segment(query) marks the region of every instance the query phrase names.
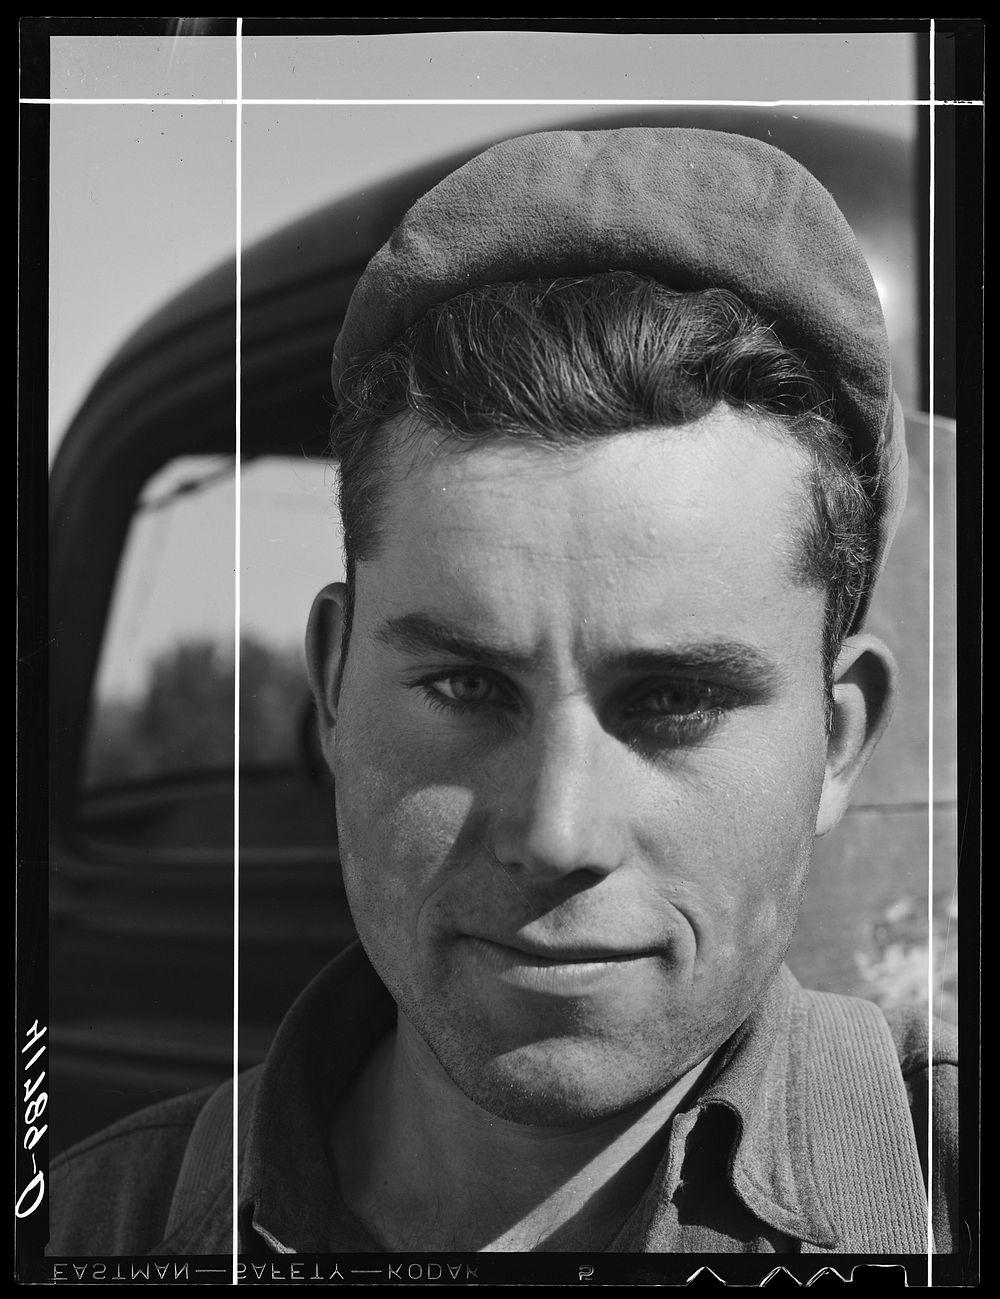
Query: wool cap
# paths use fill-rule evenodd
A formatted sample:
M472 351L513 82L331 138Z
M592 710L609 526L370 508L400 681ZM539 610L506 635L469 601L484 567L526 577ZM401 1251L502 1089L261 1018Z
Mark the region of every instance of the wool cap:
M755 138L692 128L631 127L596 131L552 131L517 137L495 145L444 178L409 209L386 244L376 253L355 286L334 351L332 377L335 397L348 370L372 358L431 307L473 288L490 284L627 270L652 277L677 291L728 288L771 324L785 345L804 354L811 371L833 400L836 419L848 435L853 460L867 477L879 524L878 573L905 502L906 456L902 411L892 389L888 340L877 291L857 240L831 195L804 167L782 151ZM865 615L867 596L853 619L856 631Z

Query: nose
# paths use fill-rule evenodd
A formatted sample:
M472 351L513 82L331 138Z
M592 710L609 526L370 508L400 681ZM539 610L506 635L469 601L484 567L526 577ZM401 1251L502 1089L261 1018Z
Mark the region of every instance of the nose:
M629 778L630 752L606 732L584 701L574 701L535 720L512 754L492 832L492 850L505 867L549 881L579 871L602 877L614 871L625 859L628 836Z

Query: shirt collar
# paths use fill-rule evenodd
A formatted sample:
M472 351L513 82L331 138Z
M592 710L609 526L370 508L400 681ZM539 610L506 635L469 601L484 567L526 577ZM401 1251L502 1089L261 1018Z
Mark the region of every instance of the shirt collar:
M379 1248L341 1201L329 1155L329 1141L336 1102L355 1077L366 1055L395 1020L396 1006L357 943L326 967L300 996L278 1030L262 1071L243 1147L240 1182L240 1220L246 1234L249 1225L277 1252L368 1251ZM736 1116L736 1130L727 1171L731 1189L757 1218L784 1234L828 1249L836 1237L812 1171L807 1094L800 1080L804 1078L806 998L793 975L783 966L750 1016L721 1049L689 1106L702 1112L719 1105Z
M804 992L788 968L783 965L753 1012L721 1050L696 1099L695 1107L723 1106L734 1114L738 1123L728 1171L731 1188L755 1216L786 1235L823 1248L831 1248L837 1238L814 1173L815 1160L811 1149L806 1024L809 1007Z
M331 1237L331 1230L342 1224L350 1236L364 1233L350 1218L339 1195L329 1153L333 1114L338 1098L352 1082L366 1055L395 1020L396 1006L357 943L326 967L300 995L281 1025L266 1058L252 1112L242 1164L239 1199L241 1224L252 1221L255 1230L278 1252L322 1253L350 1247L343 1240ZM365 1251L376 1247L369 1238L354 1247Z

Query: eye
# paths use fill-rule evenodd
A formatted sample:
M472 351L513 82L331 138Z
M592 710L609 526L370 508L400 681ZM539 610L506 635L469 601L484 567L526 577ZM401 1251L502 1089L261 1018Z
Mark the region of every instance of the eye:
M439 678L429 684L451 702L463 705L475 705L491 701L499 692L494 681L482 673L470 671Z
M487 713L494 710L508 711L515 707L511 694L494 676L485 671L470 668L465 670L453 670L424 678L414 683L431 707L455 713L473 714L480 711Z
M717 687L696 681L682 681L667 684L645 693L624 711L630 715L647 714L652 716L683 717L715 711L727 702L726 692Z
M678 680L654 685L635 692L621 710L624 729L631 734L630 742L640 749L678 746L707 738L739 702L740 696L731 689L695 680Z

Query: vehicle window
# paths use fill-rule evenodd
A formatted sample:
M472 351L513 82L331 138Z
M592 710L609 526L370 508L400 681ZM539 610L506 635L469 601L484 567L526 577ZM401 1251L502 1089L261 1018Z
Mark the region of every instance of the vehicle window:
M200 456L174 459L149 481L137 502L120 566L102 649L92 704L92 719L84 769L84 785L89 788L130 783L166 773L232 767L233 708L232 704L234 465L231 457Z
M96 681L83 783L88 790L146 782L157 777L232 770L234 726L234 653L235 471L233 458L203 456L178 458L152 478L138 500L121 563ZM263 457L244 464L241 475L241 768L293 767L312 760L308 723L309 703L301 645L310 603L320 586L343 577L334 469L327 463L288 457Z

